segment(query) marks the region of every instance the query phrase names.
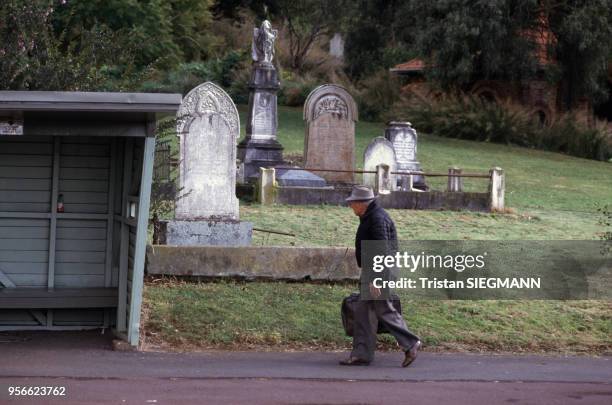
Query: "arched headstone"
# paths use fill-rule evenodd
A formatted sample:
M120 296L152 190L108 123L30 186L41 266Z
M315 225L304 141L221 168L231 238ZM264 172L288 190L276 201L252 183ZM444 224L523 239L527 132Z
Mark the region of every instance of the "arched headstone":
M318 169L347 170L351 171L355 169L355 123L358 119L357 107L351 95L343 88L336 85L327 84L318 87L312 91L305 102L304 111L304 119L306 123L305 148L304 152L305 168ZM354 173L330 172L320 172L320 176L331 182L354 183Z
M396 155L393 146L393 144L383 137L376 137L368 145L364 153L364 171L376 171L376 167L381 164L389 165L390 172L395 172L397 168L396 161ZM364 173L363 176L363 184L375 188L376 178L376 174ZM392 187L393 189L397 181L396 181L395 175L390 175Z
M420 164L417 159L417 146L418 140L416 130L412 127L410 122L392 121L387 124L385 131L385 138L391 142L396 154L397 168L400 172L404 171L409 172L422 171ZM413 181L414 187L424 190L428 189L423 175L413 175ZM406 176L398 175L398 180Z
M183 100L177 115L177 133L180 139L180 181L181 195L176 204L175 218L181 220L209 219L228 220L237 220L239 216L239 204L235 194L236 180L236 146L240 130L239 116L235 105L227 93L218 86L210 82L206 82L191 90Z

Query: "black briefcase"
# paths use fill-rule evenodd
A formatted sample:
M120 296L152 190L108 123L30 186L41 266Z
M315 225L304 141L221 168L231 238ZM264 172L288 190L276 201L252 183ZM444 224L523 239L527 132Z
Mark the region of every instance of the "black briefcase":
M341 310L342 324L347 335L352 337L354 332L354 320L355 304L360 298L360 294L355 292L343 299ZM390 299L394 308L401 314L402 313L401 302L398 296L394 293L390 294ZM379 321L377 333L390 333Z

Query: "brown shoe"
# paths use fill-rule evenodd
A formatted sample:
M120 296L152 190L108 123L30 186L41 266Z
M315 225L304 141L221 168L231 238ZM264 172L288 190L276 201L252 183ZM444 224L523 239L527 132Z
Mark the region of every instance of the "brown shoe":
M419 350L422 345L421 341L417 341L412 347L412 348L406 351L404 360L402 363L402 367L406 367L408 366L416 359L418 350Z
M369 361L362 359L351 357L348 358L348 359L340 361L339 363L340 365L349 366L366 366L370 364L370 361Z

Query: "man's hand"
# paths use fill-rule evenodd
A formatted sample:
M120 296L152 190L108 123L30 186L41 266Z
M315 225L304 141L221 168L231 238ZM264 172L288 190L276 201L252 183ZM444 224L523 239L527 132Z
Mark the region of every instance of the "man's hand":
M380 288L375 287L372 283L369 284L369 288L370 296L374 299L376 299L381 296L381 292Z

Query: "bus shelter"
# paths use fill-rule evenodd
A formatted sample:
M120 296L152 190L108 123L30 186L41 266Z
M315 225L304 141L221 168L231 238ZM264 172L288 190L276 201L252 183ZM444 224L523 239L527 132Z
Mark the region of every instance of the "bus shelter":
M143 281L154 154L156 121L163 114L175 114L181 102L181 94L168 94L0 91L0 330L63 330L97 328L110 328L134 347L138 344Z

